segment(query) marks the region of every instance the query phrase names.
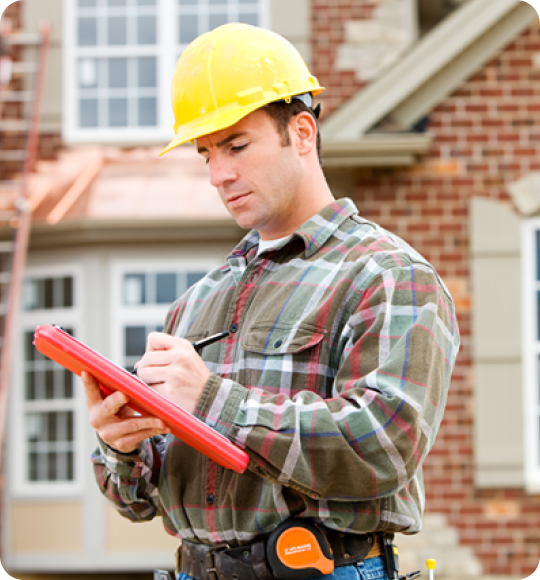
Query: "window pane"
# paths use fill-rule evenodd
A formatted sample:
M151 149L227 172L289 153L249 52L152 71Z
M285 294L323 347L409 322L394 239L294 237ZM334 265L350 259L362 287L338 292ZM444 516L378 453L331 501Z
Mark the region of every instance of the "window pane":
M57 454L54 452L48 452L48 464L47 481L53 481L57 480L57 471L56 467L57 459Z
M63 370L63 382L64 398L69 399L73 398L73 374L67 370Z
M147 334L145 326L131 326L125 328L125 356L141 356L145 351Z
M81 99L79 104L80 124L81 127L98 127L98 103L97 99Z
M78 0L78 6L81 7L95 7L97 4L97 0Z
M93 17L82 17L78 19L78 46L93 46L97 45L97 19Z
M78 65L78 71L79 87L84 88L90 88L97 87L98 74L97 73L97 60L93 59L80 59Z
M227 1L229 0L209 0L209 4L212 5L220 5L227 4Z
M108 6L125 6L126 4L126 0L107 0L108 4Z
M28 457L28 472L27 476L29 481L38 481L38 456L36 452L31 452Z
M179 0L179 5L184 6L182 5L189 6L197 5L197 1L199 0Z
M180 17L179 28L179 42L182 44L187 44L194 40L198 35L198 15L184 15Z
M138 125L142 127L149 126L157 126L157 99L153 97L148 97L146 98L140 98L138 104Z
M256 26L258 26L258 21L259 21L257 13L249 13L245 12L247 13L240 13L239 16L239 22L240 22Z
M211 30L219 26L227 23L228 22L228 18L227 14L210 14L209 17L209 29Z
M65 277L63 280L63 285L64 299L63 306L67 308L73 307L73 277Z
M537 340L540 340L540 291L537 291Z
M36 399L36 372L33 370L28 370L25 374L26 381L25 398L27 400L32 400Z
M138 59L138 86L142 88L157 87L157 59L154 57L144 57Z
M157 22L155 16L139 16L137 19L137 41L139 45L152 45L157 43Z
M46 309L52 309L54 306L54 281L50 278L46 278L44 281L44 303L43 307Z
M124 304L129 305L134 305L143 304L146 302L145 281L145 274L125 274L124 279L123 290Z
M113 127L124 126L128 126L128 113L127 109L128 105L128 100L124 98L109 99L109 126Z
M137 0L137 4L140 6L155 6L156 4L156 0Z
M74 478L74 463L73 452L71 451L67 453L67 479L71 482Z
M126 88L128 85L127 73L128 67L126 58L109 58L108 77L109 88Z
M50 400L55 398L54 395L54 371L51 369L47 369L44 374L45 380L45 398Z
M540 230L537 230L536 233L536 279L540 281Z
M108 17L108 45L127 45L127 19L121 16L117 17Z
M159 304L171 304L177 297L176 280L177 276L173 273L158 273L156 276L156 302Z

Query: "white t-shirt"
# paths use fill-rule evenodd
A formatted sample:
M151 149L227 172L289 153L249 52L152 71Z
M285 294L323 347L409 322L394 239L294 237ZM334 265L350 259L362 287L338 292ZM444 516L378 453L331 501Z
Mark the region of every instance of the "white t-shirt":
M257 255L259 255L264 251L271 247L273 247L277 245L281 242L288 239L291 236L287 236L278 239L272 240L259 240L258 251Z

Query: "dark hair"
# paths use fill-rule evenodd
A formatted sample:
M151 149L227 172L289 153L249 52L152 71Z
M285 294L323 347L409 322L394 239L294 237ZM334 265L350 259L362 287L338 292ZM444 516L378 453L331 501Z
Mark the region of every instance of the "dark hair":
M277 131L281 138L281 146L286 147L291 145L290 136L288 130L289 123L292 118L304 111L309 113L315 121L317 134L316 139L316 145L317 153L320 165L322 166L321 140L320 133L319 122L317 117L313 110L298 99L293 98L289 104L284 101L273 102L262 108L266 112L274 123Z

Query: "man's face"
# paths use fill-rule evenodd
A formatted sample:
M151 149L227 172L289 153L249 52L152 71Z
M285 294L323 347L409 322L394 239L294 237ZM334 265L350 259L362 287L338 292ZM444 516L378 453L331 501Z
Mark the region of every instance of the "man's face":
M225 206L241 228L257 229L262 239L270 240L284 237L294 232L297 227L298 214L295 210L303 177L303 169L292 138L291 146L283 147L278 133L273 122L265 112L259 110L252 113L231 127L203 137L196 141L198 151L207 161L210 172L210 182L216 187Z

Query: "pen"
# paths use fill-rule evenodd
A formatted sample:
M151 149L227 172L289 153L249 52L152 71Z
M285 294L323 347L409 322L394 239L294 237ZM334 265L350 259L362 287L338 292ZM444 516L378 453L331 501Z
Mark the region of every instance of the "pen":
M198 352L203 348L228 336L230 332L225 331L211 336L196 342L192 343L193 348ZM136 375L138 370L135 368L129 371L131 374Z
M228 330L211 336L196 342L191 344L198 353L202 348L220 340L221 339L227 337L229 334Z

